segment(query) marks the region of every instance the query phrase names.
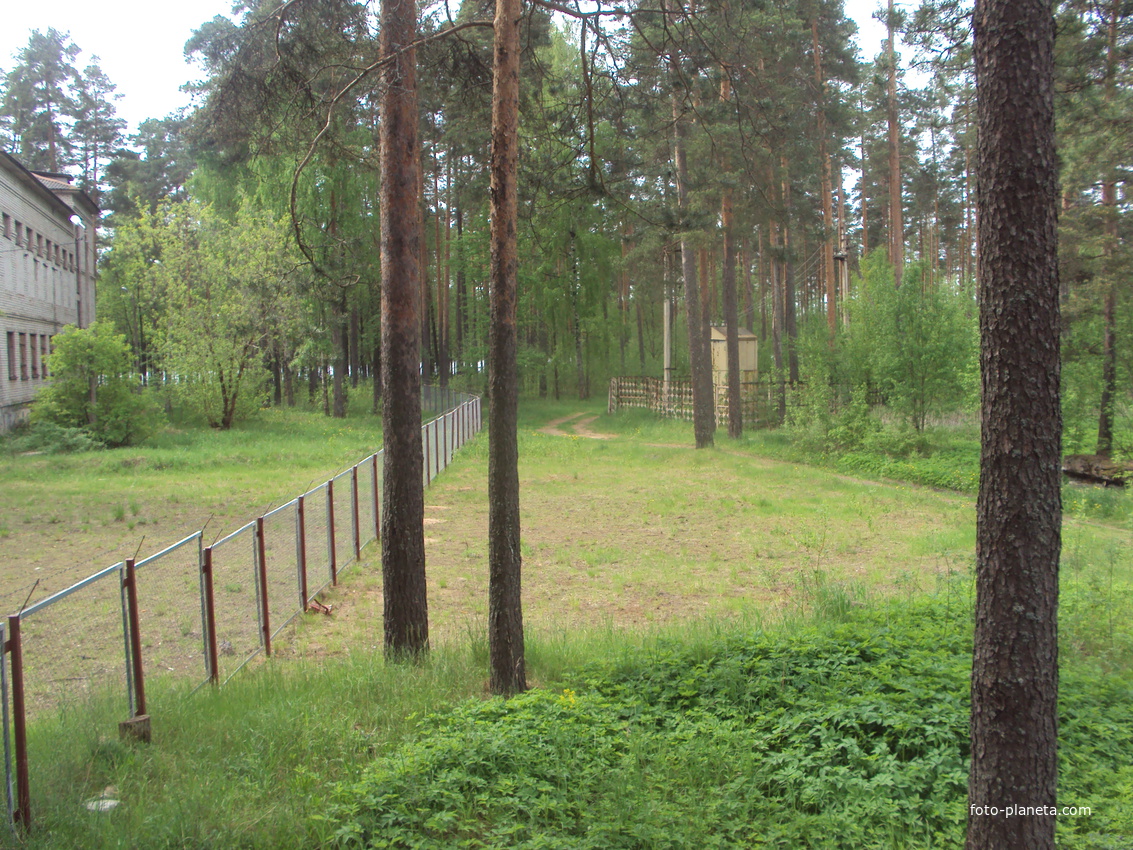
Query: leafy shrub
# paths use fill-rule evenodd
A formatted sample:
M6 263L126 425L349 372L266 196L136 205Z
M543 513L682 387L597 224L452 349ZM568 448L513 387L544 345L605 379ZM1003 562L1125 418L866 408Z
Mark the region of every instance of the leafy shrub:
M163 414L149 396L143 393L132 371L130 350L124 337L114 333L109 325L97 322L84 329L68 326L54 338L55 349L46 361L51 375L49 383L38 394L31 411L32 424L48 422L62 428L86 430L94 440L109 446L124 446L140 442L155 432L163 421Z
M43 420L35 423L15 435L9 443L10 450L14 452L41 452L49 454L77 453L104 448L104 444L85 429L61 426L49 420Z
M317 818L322 833L342 847L603 848L771 847L876 848L961 845L967 816L968 712L971 648L970 609L939 599L912 603L904 609L865 609L844 622L803 628L790 633L722 637L705 644L666 643L577 672L556 691L533 691L509 700L474 700L421 720L414 740L370 766L358 781L337 786L327 815ZM1132 825L1133 704L1128 681L1091 673L1064 672L1060 748L1060 799L1068 805L1092 805L1093 817L1059 819L1060 841L1087 847L1113 847Z

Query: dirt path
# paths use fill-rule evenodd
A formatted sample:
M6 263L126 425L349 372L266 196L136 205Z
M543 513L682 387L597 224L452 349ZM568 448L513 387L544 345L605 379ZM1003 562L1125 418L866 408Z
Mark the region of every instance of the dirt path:
M598 418L598 414L586 416L584 412L579 412L553 420L538 430L541 433L552 436L566 437L570 436L601 440L614 439L617 435L595 432L589 426ZM563 430L561 426L568 425L574 433L569 433Z

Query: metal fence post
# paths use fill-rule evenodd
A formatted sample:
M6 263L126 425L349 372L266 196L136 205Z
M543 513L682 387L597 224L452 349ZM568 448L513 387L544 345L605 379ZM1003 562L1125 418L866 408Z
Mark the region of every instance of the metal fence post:
M328 532L327 536L328 542L329 569L332 587L337 584L337 570L335 546L335 519L333 489L334 481L332 479L327 482L327 502Z
M424 449L425 471L425 482L426 486L431 483L430 466L431 457L429 435L429 426L425 425L423 429L424 433Z
M140 618L136 582L135 559L130 558L125 561L125 575L130 633L130 641L135 703L133 716L140 717L147 714L145 698L144 677L144 668L142 654L142 645L140 633Z
M14 819L26 829L30 827L31 822L30 799L30 788L27 745L26 718L21 633L20 629L21 621L19 615L11 615L8 619L8 639L3 648L11 654L11 665L14 745L16 761L16 775L17 795Z
M267 583L266 549L264 527L264 517L257 517L255 531L257 540L256 551L257 568L259 579L259 599L262 615L261 619L262 641L266 656L271 657L271 637L268 590Z
M300 608L305 613L308 608L308 585L306 555L305 515L305 495L300 495L297 500L297 524L296 535L298 580L300 596Z
M216 630L214 584L212 546L204 548L203 554L202 571L204 590L206 657L210 682L215 685L219 685L219 672L218 649Z

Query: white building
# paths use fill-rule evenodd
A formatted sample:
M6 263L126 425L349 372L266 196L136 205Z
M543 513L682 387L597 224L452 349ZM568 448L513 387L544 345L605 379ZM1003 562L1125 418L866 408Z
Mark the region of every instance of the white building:
M0 150L0 321L5 341L0 350L0 432L8 429L26 417L28 406L47 377L45 357L51 350L53 336L68 323L87 328L95 317L95 233L100 211L87 194L71 184L69 176L30 172L8 154Z

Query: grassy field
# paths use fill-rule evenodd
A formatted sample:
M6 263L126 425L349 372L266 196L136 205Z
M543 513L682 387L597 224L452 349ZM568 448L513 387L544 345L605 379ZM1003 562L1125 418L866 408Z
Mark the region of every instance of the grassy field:
M519 438L525 617L530 625L553 632L589 628L639 628L698 618L773 618L799 605L802 598L833 606L856 605L875 595L912 594L935 587L944 576L968 572L974 543L974 501L967 495L938 493L904 484L862 481L800 464L774 461L723 443L714 451L690 452L690 431L682 423L657 423L638 416L601 417L598 405L524 403ZM426 533L431 629L436 641L460 640L484 627L487 601L487 558L486 438L465 449L465 458L436 482L426 494ZM328 597L337 610L334 622L302 632L296 651L344 652L358 644L352 621L362 619L361 630L372 629L373 612L381 609L380 580L372 571ZM554 429L547 424L572 416Z
M636 415L605 416L597 404L523 403L520 436L525 608L529 674L538 691L509 707L484 698L486 671L486 438L480 436L425 494L432 654L421 668L385 667L380 656L381 592L374 552L329 595L334 615L306 617L272 660L217 691L189 695L172 679L153 679L155 741L149 747L122 745L114 733L115 716L96 701L33 727L33 804L39 825L27 847L264 847L370 846L475 847L955 846L963 807L974 497L891 481L871 481L760 454L757 437L693 452L690 426ZM1101 817L1060 825L1064 847L1116 847L1133 824L1132 561L1128 513L1120 520L1067 520L1063 564L1063 800L1098 807ZM5 458L30 488L37 479L53 505L93 535L113 534L132 514L83 524L82 513L116 504L96 493L135 493L146 522L171 495L206 515L225 499L251 516L373 449L365 423L281 418L263 442L250 431L211 459L184 434L180 478L159 446L129 455L150 459L123 465L112 453L65 459L75 475L50 468L51 458ZM104 792L123 803L111 813L91 814L81 803Z
M222 432L199 426L171 427L144 446L71 455L29 455L0 452L0 580L0 607L14 614L38 580L31 601L45 597L102 568L132 556L146 557L206 526L206 543L218 538L381 448L380 419L361 414L339 421L306 411L270 408L253 421Z

